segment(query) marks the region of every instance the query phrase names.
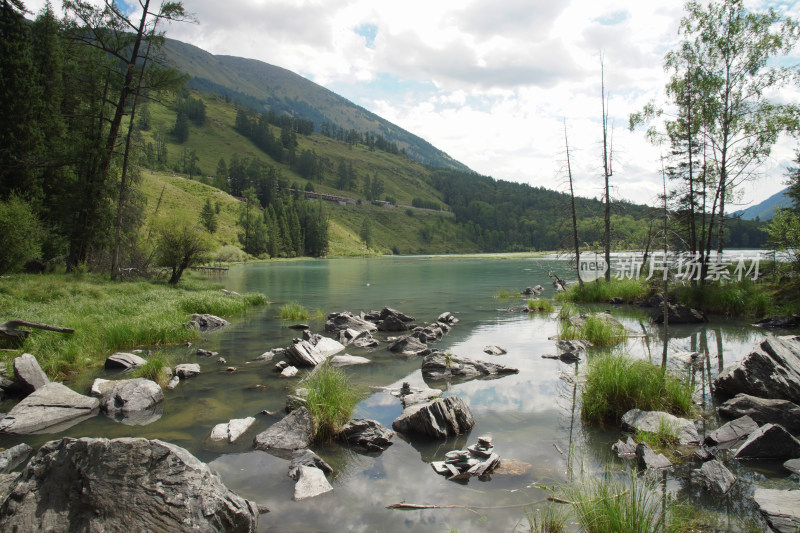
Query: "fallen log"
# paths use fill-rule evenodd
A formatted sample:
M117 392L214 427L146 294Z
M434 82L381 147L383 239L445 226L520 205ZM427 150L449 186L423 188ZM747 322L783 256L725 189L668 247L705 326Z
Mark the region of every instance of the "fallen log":
M69 334L74 334L74 329L67 328L17 319L12 319L0 325L0 340L9 340L18 342L22 342L29 337L30 331L17 328L23 327L39 329Z

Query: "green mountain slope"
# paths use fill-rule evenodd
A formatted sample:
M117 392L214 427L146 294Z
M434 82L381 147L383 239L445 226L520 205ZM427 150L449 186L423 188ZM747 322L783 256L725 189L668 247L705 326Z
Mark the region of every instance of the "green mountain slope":
M792 207L792 200L785 194L787 190L785 189L758 204L736 212L735 215L740 215L743 220L754 220L757 218L762 221L769 221L774 215L776 209Z
M286 114L315 122L318 130L322 123L330 122L346 130L354 129L360 132L380 135L395 143L415 160L425 164L458 170L470 170L465 166L423 139L401 128L334 93L288 70L256 60L223 55L215 56L199 48L176 40L168 39L164 50L168 63L191 76L190 87L209 93L221 94L261 112L270 110L280 114Z

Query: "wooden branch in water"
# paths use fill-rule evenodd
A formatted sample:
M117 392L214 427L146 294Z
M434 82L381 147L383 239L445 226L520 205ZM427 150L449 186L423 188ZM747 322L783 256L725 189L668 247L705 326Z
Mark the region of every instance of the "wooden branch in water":
M491 510L504 509L521 508L546 502L547 501L572 505L577 504L575 502L553 496L527 503L499 506L480 506L458 505L411 504L404 501L399 503L386 506L386 509L395 510L412 510L435 509L461 509L476 512L475 510ZM618 494L605 498L592 501L599 501L621 497L630 491L626 490Z

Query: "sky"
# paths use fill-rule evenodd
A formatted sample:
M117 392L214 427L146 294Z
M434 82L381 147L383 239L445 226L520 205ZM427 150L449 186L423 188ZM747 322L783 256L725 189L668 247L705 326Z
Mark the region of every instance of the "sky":
M566 191L565 123L577 195L602 197L601 56L607 93L609 122L613 136L612 198L655 204L661 187L660 158L663 149L649 145L642 130L628 131L628 117L649 102L665 102L663 56L677 44L684 3L678 0L478 0L252 0L184 0L184 5L197 21L170 25L166 35L195 45L211 53L253 58L296 72L421 137L482 175ZM741 207L762 201L784 187L786 167L791 164L798 141L786 137L777 144L770 159L759 170L758 179L742 186ZM744 0L748 9L761 10L770 7L800 19L800 2L776 0ZM789 87L774 96L786 101L800 101L800 90ZM35 12L44 4L43 0L26 1L27 8Z

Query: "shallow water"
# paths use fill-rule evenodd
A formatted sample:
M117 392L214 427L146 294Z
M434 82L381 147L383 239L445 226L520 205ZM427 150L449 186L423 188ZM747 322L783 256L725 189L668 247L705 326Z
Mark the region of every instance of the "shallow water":
M463 531L509 531L526 527L523 508L483 509L474 513L459 509L401 511L384 509L388 505L405 501L409 503L498 507L540 502L551 493L535 487L566 482L571 468L595 474L608 471L610 463L626 468L611 457L610 446L620 435L618 429L585 428L580 424L576 372L579 377L583 367L541 358L542 354L555 352L556 319L503 310L524 300L494 298L500 289L512 292L540 284L546 287L545 296L554 296L547 270L556 269L561 277L568 277L568 264L553 259L493 260L475 258L392 257L388 258L312 260L232 268L222 282L229 290L264 292L273 303L233 319L230 327L208 334L193 346L169 348L183 362L200 362L203 373L166 393L163 416L147 426L126 426L101 415L72 427L62 435L158 438L180 445L211 465L231 489L272 509L259 520L263 531L445 531L450 527ZM276 317L281 304L292 301L326 313L347 310L355 313L389 306L416 317L418 323L435 320L441 312L452 311L461 321L434 347L467 357L483 359L519 368L519 375L455 384L429 384L468 401L477 424L468 435L440 442L409 442L397 434L394 445L378 456L359 454L335 444L314 450L335 468L334 492L302 502L292 502L293 481L286 476L289 461L252 449L252 437L279 419L256 413L281 410L295 379L283 380L272 371L273 363L251 361L268 349L288 345L298 333ZM717 321L701 327L671 327L670 352L697 350L708 352L705 368L693 377L706 394L697 397L711 407L707 383L720 369L749 352L765 333L740 321ZM492 475L490 480L455 484L436 474L429 464L451 450L464 448L489 433L501 458L528 464L518 473ZM425 385L419 369L420 360L394 356L383 345L373 350L348 349L346 353L368 357L373 363L345 368L353 382L364 387L398 387L406 380L413 386ZM690 482L688 466L669 476L665 490L673 495L688 495L731 521L750 514L747 484L740 484L728 498L704 498ZM662 340L646 314L641 310L625 308L612 311L629 329L644 335L629 340L623 349L635 356L661 362ZM358 406L357 415L378 420L388 428L401 411L400 401L387 393L375 392ZM254 415L258 424L235 444L212 445L207 438L214 424ZM736 474L769 487L797 485L774 465L740 466ZM52 434L32 437L0 437L0 447L25 440L35 446L58 436ZM220 352L227 365L193 355L198 347ZM482 352L486 345L500 345L509 353L493 357ZM310 321L314 332L322 332L324 321ZM707 422L709 431L718 425L713 415ZM71 385L86 388L90 379ZM226 372L226 366L237 366L237 372Z

